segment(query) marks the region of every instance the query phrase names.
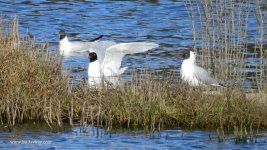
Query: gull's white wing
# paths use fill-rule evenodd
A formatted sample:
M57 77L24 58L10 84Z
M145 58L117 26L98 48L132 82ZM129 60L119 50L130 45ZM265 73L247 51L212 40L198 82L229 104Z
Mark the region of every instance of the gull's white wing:
M65 43L60 47L60 49L61 53L65 55L73 55L75 53L79 53L88 52L89 50L97 53L98 56L99 54L99 58L100 62L102 62L104 58L106 49L111 46L116 44L115 42L111 41L101 41L87 42L75 41L71 41L73 42Z
M70 45L71 47L71 52L83 52L88 51L88 50L94 42L85 42L77 41L73 41L73 43L72 41Z
M108 48L106 51L104 60L102 64L101 63L102 72L104 75L105 76L110 76L122 74L126 69L127 68L124 68L120 69L122 58L127 54L132 54L142 52L158 47L159 45L155 43L149 42L133 42L131 43L123 43L117 44Z
M59 45L59 50L61 55L68 56L70 56L76 53L81 53L87 51L88 51L88 50L93 42L84 42L76 41L72 42L66 41L61 41Z
M112 41L94 41L96 42L92 42L92 44L90 46L89 51L91 52L95 52L97 54L98 60L98 61L101 65L103 61L105 56L106 50L110 47L116 44L116 42Z

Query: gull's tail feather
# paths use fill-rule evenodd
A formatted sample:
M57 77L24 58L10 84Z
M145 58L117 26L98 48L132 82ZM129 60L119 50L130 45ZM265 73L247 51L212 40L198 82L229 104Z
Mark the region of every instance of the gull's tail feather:
M225 88L226 88L228 87L221 83L217 83L215 84L210 84L213 86Z

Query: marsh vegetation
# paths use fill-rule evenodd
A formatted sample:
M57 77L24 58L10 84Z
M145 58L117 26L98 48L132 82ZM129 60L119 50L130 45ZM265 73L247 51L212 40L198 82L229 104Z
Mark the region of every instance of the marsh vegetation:
M266 59L267 55L266 33L265 29L266 23L266 19L264 19L265 12L262 7L264 2L259 0L251 1L242 1L228 0L216 1L202 0L198 1L186 0L185 4L192 21L192 30L194 42L194 49L199 55L198 59L200 64L209 70L210 73L216 78L233 86L234 85L244 86L244 82L249 78L253 78L252 82L255 84L258 90L262 90L267 77L267 63ZM255 28L251 28L250 23L252 22L257 25ZM253 63L248 62L253 59Z
M159 130L170 127L181 127L219 130L218 133L235 131L237 135L244 131L255 131L267 129L266 70L263 62L266 57L266 50L263 39L263 24L259 23L259 38L255 39L254 50L261 62L258 67L261 71L257 77L259 93L252 95L245 92L240 84L230 84L229 88L212 91L202 88L192 88L184 85L170 74L160 78L153 73L138 81L138 74L133 74L133 83L128 83L123 87L111 88L104 86L100 89L89 89L85 80L79 86L69 87L69 75L62 72L61 56L54 52L50 51L46 44L35 44L34 40L27 36L21 36L18 31L18 19L11 22L0 22L0 122L2 126L13 126L17 124L40 122L46 123L49 127L61 126L66 123L73 125L78 123L82 126L90 125L100 127L104 127L109 130L123 127L133 129ZM199 36L195 26L193 26L195 45L195 50L203 56L208 56L209 59L200 59L203 66L211 69L215 77L224 81L228 80L234 83L237 77L243 78L243 72L236 71L228 67L242 68L245 64L245 60L248 48L247 41L248 37L241 25L246 25L246 20L233 21L234 15L246 16L248 12L241 5L237 5L240 11L233 11L233 8L228 11L229 15L224 12L216 11L215 15L211 15L215 9L208 9L215 4L202 1L201 5L189 5L189 10L196 6L201 13L204 8L205 16L200 15L207 22L199 29L205 31ZM213 6L223 7L217 10L223 10L227 3L221 5L217 4ZM196 14L192 14L191 19L195 19ZM236 24L236 28L230 28ZM225 15L230 16L228 20ZM230 80L230 76L235 78Z

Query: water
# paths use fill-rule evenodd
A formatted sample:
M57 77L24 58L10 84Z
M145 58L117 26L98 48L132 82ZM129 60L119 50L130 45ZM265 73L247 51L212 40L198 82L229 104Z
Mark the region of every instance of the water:
M34 1L14 0L10 2L0 1L1 8L0 11L5 15L17 14L19 19L21 33L25 33L29 32L33 35L40 41L49 41L52 48L56 49L59 41L58 36L59 29L64 29L70 37L70 40L88 40L100 35L104 35L103 40L112 40L118 42L145 41L149 41L158 43L162 46L156 50L142 55L138 57L130 56L125 57L122 64L135 68L145 67L144 64L153 68L179 68L180 62L175 57L176 51L192 45L192 34L190 28L191 22L188 18L183 2L161 1L160 2L154 1L86 1L82 0L76 1L50 1L42 0ZM79 59L68 59L68 65L84 67L87 68L88 61L87 58L80 57ZM81 72L80 76L85 76L87 72Z
M244 144L236 144L234 140L227 140L221 143L218 142L216 133L211 132L197 131L184 131L180 129L167 130L163 130L159 132L155 132L133 131L129 132L125 131L119 131L110 133L101 128L87 127L82 129L77 127L69 131L64 131L55 133L47 131L41 130L15 130L8 132L0 132L0 149L8 149L6 148L14 149L32 148L51 149L58 149L62 148L67 149L131 149L160 149L223 149L262 149L266 148L267 144L267 139L266 137L249 140ZM234 136L226 136L228 139Z
M167 70L179 75L179 69L181 64L181 60L177 60L176 55L180 50L190 48L194 45L191 27L191 21L183 2L166 0L134 0L130 1L86 0L38 0L34 1L22 0L14 0L6 1L0 0L0 12L7 21L12 16L17 15L20 23L19 30L21 34L27 34L36 36L37 43L49 42L52 50L57 52L58 38L58 32L63 28L67 33L70 40L89 40L100 35L104 35L103 40L110 40L118 42L147 41L159 43L160 47L147 53L126 56L123 60L122 67L128 66L129 70L137 68L147 68L161 72ZM165 130L153 136L142 133L142 131L135 133L119 133L107 134L104 129L101 129L101 136L97 135L95 128L89 127L85 133L80 133L79 128L73 128L73 131L56 133L37 130L18 130L10 132L1 131L0 137L0 148L39 148L38 144L15 144L15 141L24 140L30 140L47 141L51 143L40 145L44 148L52 149L65 148L78 148L76 147L95 149L99 148L104 149L163 149L212 149L229 148L244 149L248 148L253 149L262 149L266 147L265 139L258 143L250 142L247 144L235 144L233 140L220 143L216 140L209 140L209 135L217 136L216 134L202 131L198 131L186 132L182 130ZM85 70L80 72L72 72L73 76L87 78L87 70L88 60L86 55L80 55L63 59L65 68L71 70L77 68L85 68ZM257 24L255 20L250 19L249 24L249 36L254 37L253 33L257 32ZM246 63L253 65L260 62L257 59L249 58ZM254 72L253 67L252 70L244 70L250 72ZM249 81L248 86L251 86Z
M89 40L100 35L104 35L103 40L110 40L118 42L147 41L159 43L160 47L147 53L123 57L122 67L129 66L128 72L124 73L126 78L132 69L147 68L151 70L157 70L158 74L164 70L170 71L178 76L181 61L175 57L179 50L192 48L194 44L190 17L183 2L166 0L151 0L121 1L95 0L91 1L85 0L68 1L56 0L38 0L34 1L20 0L2 1L0 3L0 11L4 18L9 18L14 15L18 15L20 26L19 31L23 34L35 35L38 43L49 42L52 50L57 51L57 46L59 41L58 37L58 33L62 28L67 32L70 40ZM78 68L84 68L84 71L72 73L72 76L86 78L87 74L88 60L86 56L82 55L63 59L64 63L65 69L70 70ZM254 16L250 14L248 23L249 27L248 33L249 41L254 42L255 33L258 33L257 27L257 23ZM244 86L246 88L255 88L256 85L252 85L255 80L255 70L246 69L240 70L254 75L247 77ZM259 64L259 59L252 58L251 60L247 59L246 64L256 70L255 63Z

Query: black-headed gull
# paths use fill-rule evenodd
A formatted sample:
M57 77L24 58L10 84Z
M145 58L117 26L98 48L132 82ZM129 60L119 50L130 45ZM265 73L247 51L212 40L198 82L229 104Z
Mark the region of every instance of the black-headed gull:
M112 84L118 85L118 76L120 76L127 68L128 67L120 68L122 60L123 57L127 54L132 54L137 53L144 52L151 49L156 48L160 45L150 42L133 42L131 43L122 43L111 46L101 52L99 50L91 49L90 50L88 58L90 59L89 65L88 68L88 80L89 86L96 86L96 87L103 83L102 81L106 81ZM102 60L98 58L103 58L103 60ZM100 56L103 55L104 53L104 56Z
M98 39L102 38L102 35L94 39L89 41L89 42L76 41L72 41L72 42L68 40L67 33L66 35L65 31L61 30L59 33L60 42L59 43L59 50L61 55L67 55L71 53L83 52L88 51L88 47L89 48L94 44L96 43ZM106 41L105 44L106 45L110 46L111 45L107 43L110 41ZM114 46L114 42L110 42L112 46L113 44ZM99 44L99 43L103 44L103 40L102 42L97 43Z
M196 58L194 57L196 57L193 51L186 51L180 56L177 57L182 59L184 59L183 60L180 71L181 77L182 80L186 82L191 86L206 86L210 85L215 86L223 86L223 85L219 83L216 79L212 78L204 68L200 67L195 64Z

